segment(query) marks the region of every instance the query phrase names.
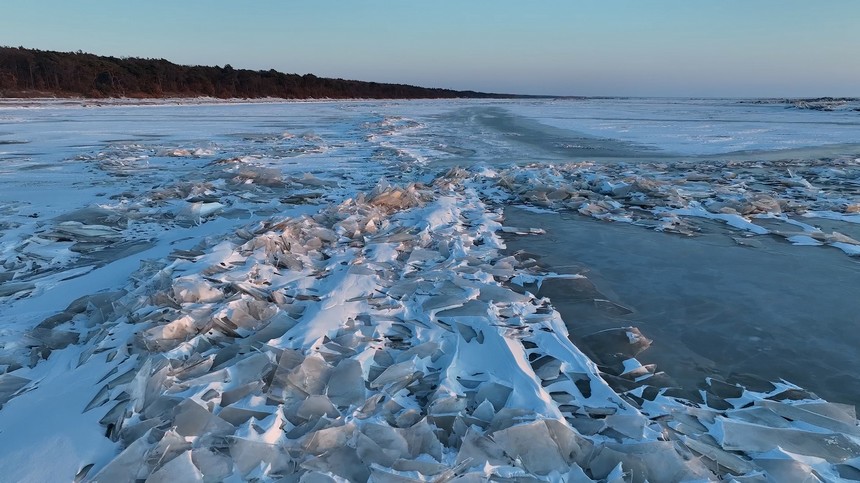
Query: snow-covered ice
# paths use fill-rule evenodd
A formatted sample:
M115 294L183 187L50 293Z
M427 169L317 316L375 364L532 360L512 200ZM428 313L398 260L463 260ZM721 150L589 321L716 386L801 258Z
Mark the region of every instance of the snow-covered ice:
M854 406L827 402L784 380L756 389L708 377L698 398L660 383L666 370L636 359L652 342L638 328L623 326L590 334L590 350L602 348L596 361L570 340L568 326L549 299L535 295L543 282L587 283L587 274L554 273L525 252L508 253L503 237L541 237L542 227L504 227L504 206L511 205L629 224L686 237L717 228L745 243L762 236L782 238L796 250L840 250L846 264L860 254L857 227L860 163L854 155L823 159L727 157L723 160L674 156L694 152L695 136L676 142L656 138L641 160L630 154L655 135L653 121L634 117L624 132L594 139L595 112L641 111L639 104L547 101L347 102L107 106L95 108L55 102L0 106L0 472L12 481L673 481L721 479L743 481L836 480L860 478L860 432ZM724 103L709 108L772 131L744 132L758 143L723 144L732 150L787 148L773 139L797 133L796 148L856 142L857 121L842 121L829 138L804 137L786 118L829 114L804 110L783 111L769 124L746 111L775 106ZM540 143L536 127L559 117L586 119L576 126L579 148ZM596 294L592 303L620 314L630 309ZM697 129L725 136L723 124L697 125ZM678 106L651 100L671 120ZM683 107L701 118L703 107L689 102Z

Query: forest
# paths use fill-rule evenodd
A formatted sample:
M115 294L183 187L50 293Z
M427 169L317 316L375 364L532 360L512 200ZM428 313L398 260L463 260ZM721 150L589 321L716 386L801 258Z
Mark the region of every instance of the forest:
M188 66L175 64L163 59L100 56L79 51L70 53L0 46L0 97L27 97L154 98L170 97L271 98L296 99L321 98L342 99L355 98L390 99L432 98L504 98L520 96L421 87L409 85L326 78L318 77L312 74L298 75L269 70L236 69L231 66Z

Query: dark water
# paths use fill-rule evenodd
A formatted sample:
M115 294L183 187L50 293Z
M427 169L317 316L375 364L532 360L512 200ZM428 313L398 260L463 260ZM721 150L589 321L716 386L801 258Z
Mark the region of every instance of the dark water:
M691 238L661 233L626 224L599 221L575 215L539 214L516 208L506 209L506 225L525 227L542 227L547 235L510 238L507 242L509 251L523 250L538 255L545 266L560 273L581 273L587 276L595 292L633 311L627 315L594 304L594 293L586 293L564 281L547 281L538 295L549 296L567 323L573 340L582 346L582 337L603 329L635 325L654 343L637 358L644 363L653 363L685 389L695 389L708 375L730 381L749 379L748 374L769 381L784 379L831 401L860 405L860 263L835 248L794 246L771 236L756 237L761 242L757 248L739 246L716 225L712 232Z

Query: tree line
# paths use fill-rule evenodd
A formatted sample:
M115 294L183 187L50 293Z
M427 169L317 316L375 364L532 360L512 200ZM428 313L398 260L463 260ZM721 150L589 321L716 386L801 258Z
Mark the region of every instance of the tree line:
M149 98L172 97L259 98L269 97L288 99L329 98L340 99L355 98L396 99L425 98L498 98L514 96L394 84L317 77L311 74L301 75L284 73L273 70L259 70L235 69L228 64L223 67L178 65L163 59L123 58L95 55L79 51L70 53L0 46L0 97L40 97L44 96L105 98L116 97Z

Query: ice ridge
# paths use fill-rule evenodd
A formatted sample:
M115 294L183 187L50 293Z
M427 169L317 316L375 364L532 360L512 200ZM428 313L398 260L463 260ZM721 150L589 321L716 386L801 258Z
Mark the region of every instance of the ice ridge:
M83 413L97 412L106 437L118 446L120 453L81 463L78 479L89 481L675 481L731 480L740 481L836 480L860 475L860 428L851 408L818 400L786 383L766 393L714 381L703 402L681 399L668 389L633 383L630 390L613 390L598 367L569 340L565 325L548 300L536 297L515 283L550 276L520 259L502 254L502 216L481 190L499 177L492 171L452 169L425 185L392 186L381 182L375 189L309 215L266 222L209 248L175 254L171 260L145 263L124 290L79 301L66 312L82 314L87 322L69 342L62 338L70 321L59 319L38 329L59 347L76 342L85 347L76 365L105 368ZM634 330L621 331L630 349L621 378L646 383L654 372L635 361L636 348L646 341ZM0 380L0 397L8 400L39 385L6 372Z

